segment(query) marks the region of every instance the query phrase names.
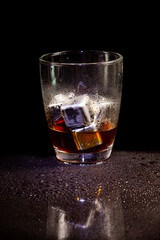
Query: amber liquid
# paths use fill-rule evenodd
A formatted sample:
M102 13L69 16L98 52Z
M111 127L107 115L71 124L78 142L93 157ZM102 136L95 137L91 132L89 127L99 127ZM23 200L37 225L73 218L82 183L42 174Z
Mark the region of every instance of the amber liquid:
M73 135L70 129L67 128L63 120L61 118L58 123L59 124L53 124L53 128L49 128L49 132L50 136L53 146L59 150L69 153L87 153L100 152L109 148L113 143L115 138L116 132L117 127L111 128L111 123L107 123L101 127L99 131L98 132L100 135L102 142L102 143L96 146L86 149L81 150L77 149L77 147L73 137ZM92 141L93 133L94 132L84 132L86 141Z

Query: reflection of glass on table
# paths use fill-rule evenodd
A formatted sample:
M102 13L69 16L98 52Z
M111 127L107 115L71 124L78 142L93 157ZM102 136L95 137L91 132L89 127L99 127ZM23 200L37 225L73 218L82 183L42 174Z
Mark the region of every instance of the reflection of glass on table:
M91 239L96 240L97 238L102 239L104 238L109 239L118 240L123 239L125 233L124 228L124 223L122 205L120 197L118 192L110 194L106 199L99 198L101 190L101 185L96 198L94 201L87 200L83 198L77 197L74 202L73 207L69 206L64 206L64 210L56 206L49 205L48 211L47 224L47 237L54 237L57 239L86 239L87 235ZM96 232L94 237L93 232Z

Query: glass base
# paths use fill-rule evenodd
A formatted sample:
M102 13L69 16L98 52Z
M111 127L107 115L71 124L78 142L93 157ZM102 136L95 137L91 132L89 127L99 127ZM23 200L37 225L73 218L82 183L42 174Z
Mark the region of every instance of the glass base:
M57 159L58 159L66 163L86 164L97 163L99 163L106 160L107 159L111 156L112 148L112 147L109 148L101 152L91 153L67 153L57 149L55 149Z

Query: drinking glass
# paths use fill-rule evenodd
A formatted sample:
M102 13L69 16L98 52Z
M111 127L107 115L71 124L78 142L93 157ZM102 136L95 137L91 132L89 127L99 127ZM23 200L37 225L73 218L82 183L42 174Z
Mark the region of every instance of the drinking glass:
M62 161L69 163L79 163L83 164L88 163L95 163L100 162L109 158L111 154L116 134L119 116L121 100L122 90L123 64L123 58L121 54L113 52L100 51L92 50L94 51L66 51L54 53L47 53L40 57L40 70L41 86L45 113L50 136L57 158Z

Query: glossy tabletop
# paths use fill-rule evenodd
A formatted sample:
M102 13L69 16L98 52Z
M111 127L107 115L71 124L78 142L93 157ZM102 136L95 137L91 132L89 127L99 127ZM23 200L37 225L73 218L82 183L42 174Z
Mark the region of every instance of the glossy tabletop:
M47 239L68 240L76 239L99 240L144 239L160 239L160 153L156 152L147 152L113 151L111 158L101 164L81 165L64 164L52 156L10 155L6 155L1 158L0 165L0 239L4 240L7 239L43 240Z

